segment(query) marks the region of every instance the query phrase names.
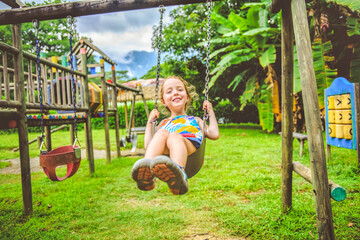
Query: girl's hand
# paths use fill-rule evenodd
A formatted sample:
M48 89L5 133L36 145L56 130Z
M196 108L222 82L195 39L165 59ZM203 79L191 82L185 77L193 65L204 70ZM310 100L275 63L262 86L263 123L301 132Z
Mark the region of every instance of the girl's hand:
M153 109L150 113L149 115L148 122L149 124L149 122L153 122L158 118L159 118L160 113L159 112L157 109Z
M205 100L203 104L203 110L207 109L206 110L208 115L213 115L214 112L213 109L212 105L209 101Z

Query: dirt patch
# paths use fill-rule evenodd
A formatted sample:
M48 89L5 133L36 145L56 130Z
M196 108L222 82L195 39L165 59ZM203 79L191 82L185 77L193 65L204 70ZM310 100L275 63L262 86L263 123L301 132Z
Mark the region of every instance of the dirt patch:
M0 169L0 174L19 174L21 173L20 164L20 159L18 158L14 158L16 159L0 160L0 161L5 162L9 162L10 166ZM39 158L37 157L35 158L31 158L30 161L30 170L32 173L42 171L42 169L39 165ZM131 150L125 150L121 151L121 155L126 157L133 156L143 156L146 150L142 149L138 149L134 152L129 151ZM94 150L94 159L105 159L106 157L106 151L104 150ZM82 159L86 158L86 149L82 149ZM116 158L117 155L116 152L111 152L111 158Z

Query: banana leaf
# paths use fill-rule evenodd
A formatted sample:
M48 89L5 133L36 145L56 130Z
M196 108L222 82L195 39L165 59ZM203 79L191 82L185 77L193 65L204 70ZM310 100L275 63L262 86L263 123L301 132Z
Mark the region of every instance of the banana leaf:
M324 93L325 89L329 87L333 81L337 76L337 71L329 68L327 63L334 60L334 58L327 55L332 49L332 45L330 41L324 42L320 39L315 39L312 46L313 50L314 67L317 85L317 89L319 101L320 108L325 108L324 101Z
M212 11L211 14L211 19L215 21L221 25L222 25L230 30L232 30L232 31L238 28L231 22L231 21L214 11Z
M347 25L348 29L347 32L350 37L356 35L360 35L360 20L358 18L348 17L347 20Z
M241 105L240 110L244 110L243 109L246 105L252 98L253 97L256 90L256 76L254 73L248 80L246 84L246 86L245 90L240 98Z
M261 88L261 95L257 105L258 106L259 116L261 116L262 129L267 131L269 132L273 131L274 123L274 118L272 102L272 97L271 99L272 94L272 90L268 85L264 84Z
M340 5L346 6L355 11L360 11L360 1L358 0L325 0L328 2L334 2Z
M353 83L359 83L360 79L360 45L359 43L354 47L353 51L351 64L350 73L350 79L349 81Z
M270 46L263 54L264 55L260 56L260 63L264 68L270 64L275 62L276 57L275 50L274 46Z
M245 19L238 15L233 12L231 12L228 17L230 22L237 27L240 31L244 31L248 29L248 28L247 24L246 19Z

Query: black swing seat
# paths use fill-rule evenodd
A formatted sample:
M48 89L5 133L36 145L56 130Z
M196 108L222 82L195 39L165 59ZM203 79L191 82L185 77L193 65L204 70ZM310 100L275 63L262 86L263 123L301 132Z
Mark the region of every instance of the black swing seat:
M206 138L207 137L203 136L203 140L200 147L195 151L195 152L188 156L186 165L185 170L186 173L188 178L190 178L197 174L199 172L203 165L204 161L205 148L206 142Z

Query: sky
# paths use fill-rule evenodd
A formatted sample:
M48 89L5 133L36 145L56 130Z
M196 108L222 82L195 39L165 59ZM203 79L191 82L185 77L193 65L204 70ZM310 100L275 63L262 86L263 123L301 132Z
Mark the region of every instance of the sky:
M81 36L86 36L91 38L94 44L112 59L120 63L126 63L125 57L128 53L135 50L140 51L145 51L150 52L154 51L151 47L151 40L154 25L158 25L160 17L157 7L150 9L145 9L122 12L102 14L77 17L77 30ZM170 12L175 7L166 7L164 18L165 23L171 19L168 16ZM10 8L0 2L0 9L7 9ZM36 3L40 3L45 2L42 0L35 0ZM24 3L33 1L22 0Z

